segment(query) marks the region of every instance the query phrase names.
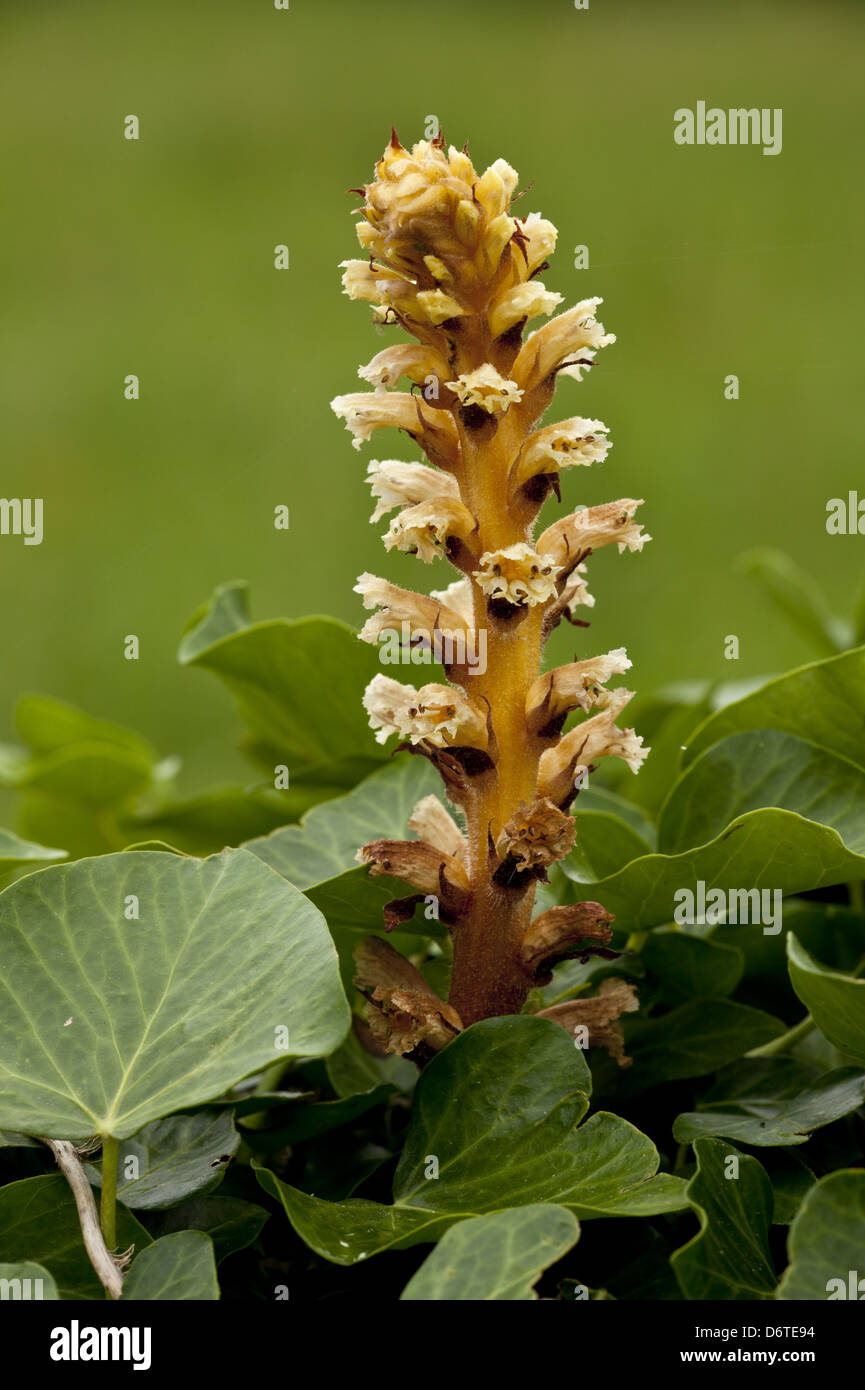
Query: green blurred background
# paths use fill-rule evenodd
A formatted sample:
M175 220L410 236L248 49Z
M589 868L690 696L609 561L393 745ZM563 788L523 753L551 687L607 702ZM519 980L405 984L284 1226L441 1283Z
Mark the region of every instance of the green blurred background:
M440 588L451 576L381 550L363 478L368 457L415 457L408 440L382 434L359 455L327 406L332 395L360 388L355 369L383 346L364 307L341 296L337 262L357 254L348 188L368 180L393 122L405 142L420 138L429 115L482 166L503 155L532 187L519 210L540 211L560 228L559 251L543 280L567 299L603 295L602 320L619 337L584 383L561 382L557 413L597 416L609 424L615 446L605 466L566 477L566 503L646 497L642 518L655 539L642 555L599 554L591 566L597 606L580 654L626 643L638 691L686 677L732 678L777 671L813 655L733 564L752 545L779 545L819 574L833 603L848 611L861 584L864 538L826 535L826 499L865 485L861 456L863 5L835 3L636 3L596 0L583 12L567 0L491 3L295 0L282 12L268 0L81 0L4 2L2 329L3 495L45 498L45 540L39 548L0 536L3 625L0 713L5 738L19 693L41 690L143 731L162 752L183 755L185 791L240 771L233 704L212 679L176 666L176 641L187 618L221 580L248 578L256 617L322 612L359 622L352 584L361 569ZM719 107L783 107L783 153L765 158L759 148L675 146L672 113L701 99ZM123 139L123 117L135 113L142 124L138 143ZM273 506L290 506L290 532L273 530ZM123 637L140 636L141 660L123 660ZM723 660L725 635L740 636L740 661ZM273 269L274 245L289 244L290 270ZM126 374L140 376L141 400L124 400ZM724 400L726 374L740 376L741 399ZM590 270L574 269L574 245L589 246ZM568 657L576 635L567 632L556 655Z

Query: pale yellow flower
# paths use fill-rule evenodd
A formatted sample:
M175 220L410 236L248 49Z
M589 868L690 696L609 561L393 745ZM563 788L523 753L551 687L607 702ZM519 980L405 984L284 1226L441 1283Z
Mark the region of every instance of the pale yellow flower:
M523 393L517 386L515 382L505 378L488 362L469 373L461 374L456 380L445 383L457 396L464 407L476 405L491 415L504 414L512 403L520 400Z
M549 291L538 281L528 281L504 290L496 299L489 312L490 329L494 337L499 337L518 323L541 314L550 315L562 301L563 295Z
M427 563L442 555L448 542L455 539L467 543L476 527L475 518L458 498L442 496L404 509L391 523L384 539L386 549L398 549L402 551L415 551L421 560Z
M474 626L474 612L471 579L463 578L453 582L443 590L431 590L430 596L459 615L469 629Z
M365 610L380 609L367 619L359 635L360 639L373 644L377 643L382 632L402 629L402 624L406 624L410 638L420 637L430 647L435 632L445 632L452 638L468 631L460 615L435 599L397 586L368 572L360 575L353 591L362 596Z
M414 343L407 343L389 347L380 352L367 364L358 368L358 376L379 390L395 387L403 375L417 384L424 384L430 376L442 381L448 374L448 366L444 358L432 348Z
M414 744L427 744L433 747L468 746L484 749L487 742L486 721L456 687L432 683L417 689L378 673L368 685L364 695L364 706L370 717L370 727L376 731L376 740L383 744L394 732Z
M599 298L591 298L581 302L573 308L557 316L530 335L522 347L512 367L513 378L528 391L539 385L552 373L562 370L581 357L585 358L587 349L598 349L615 342L615 335L605 333L604 328L595 318L595 309L603 301Z
M556 578L560 569L525 543L518 543L507 548L483 554L473 576L489 599L504 600L512 604L531 606L548 601L556 592Z
M542 534L537 543L538 552L554 563L563 566L593 550L614 543L618 544L619 554L625 550L640 551L651 537L643 533L642 526L633 522L634 512L642 503L642 499L619 499L617 501L579 510L555 523Z
M444 496L459 500L459 490L455 479L449 474L423 464L393 460L371 460L368 466L367 477L373 496L377 501L375 510L369 520L374 523L396 507L410 506Z
M617 648L604 655L570 663L539 676L529 691L526 703L527 717L539 714L546 720L579 708L586 712L605 701L608 694L604 687L613 675L624 674L632 665L624 648Z

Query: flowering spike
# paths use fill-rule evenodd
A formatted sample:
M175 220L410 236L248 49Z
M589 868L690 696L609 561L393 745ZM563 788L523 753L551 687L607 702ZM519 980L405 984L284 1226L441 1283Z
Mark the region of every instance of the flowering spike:
M376 324L401 326L411 340L384 349L358 372L372 390L337 397L332 404L360 447L377 429L393 425L413 438L428 462L374 461L368 467L377 520L393 512L383 543L427 561L442 558L458 571L454 582L426 596L363 574L356 588L370 611L360 637L375 643L393 634L416 654L447 636L461 652L484 650L484 662L441 658L448 682L413 687L379 673L370 683L363 701L379 742L396 733L408 749L430 759L465 818L465 833L436 798L424 798L410 820L416 840L374 842L361 853L373 873L393 872L416 890L438 897L454 944L449 1004L431 997L417 971L392 952L364 945L360 973L377 1036L398 1051L435 1048L476 1019L521 1010L534 981L573 948L606 952L609 927L602 909L586 903L532 918L537 880L572 849L577 826L569 810L585 774L606 756L619 757L636 772L647 752L634 731L616 725L631 692L606 684L631 666L623 647L540 673L541 653L549 634L563 618L582 628L593 599L586 586L587 559L605 546L638 552L649 538L633 519L640 502L632 499L583 506L534 535L539 511L558 490L560 470L603 463L611 447L606 424L584 416L541 424L561 377L580 379L614 338L597 319L598 297L558 313L561 297L538 280L556 246L556 228L537 213L513 215L518 175L503 158L478 173L469 155L437 137L405 148L394 132L363 193L359 259L343 262L345 292L371 305ZM602 1033L632 1002L627 990L592 1006ZM409 920L417 893L387 904L387 927Z

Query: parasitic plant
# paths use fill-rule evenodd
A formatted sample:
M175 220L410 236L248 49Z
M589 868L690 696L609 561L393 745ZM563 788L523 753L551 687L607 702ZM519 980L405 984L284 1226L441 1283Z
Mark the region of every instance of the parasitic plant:
M376 504L372 521L395 511L383 543L430 562L442 559L458 571L456 581L426 596L364 573L356 586L370 615L360 636L373 644L393 632L414 652L435 653L447 680L414 687L379 673L366 689L365 705L379 742L395 734L439 769L449 801L463 813L464 831L434 796L420 801L410 821L414 841L373 841L359 853L371 873L397 876L417 891L386 909L387 928L409 919L419 898L434 895L454 946L448 1003L435 996L419 971L381 939L368 939L358 951L358 986L366 996L373 1034L386 1048L424 1059L473 1021L523 1010L533 985L547 981L552 964L570 955L607 949L611 917L596 903L575 903L533 915L537 882L575 846L576 825L570 809L587 775L606 755L622 758L636 773L647 751L632 729L617 725L631 692L607 684L631 666L623 648L543 672L544 643L562 619L586 628L581 611L593 605L586 578L588 556L605 545L639 551L648 538L633 518L640 501L628 499L581 507L535 534L540 509L551 493L560 499L559 470L603 460L610 447L606 425L580 416L541 425L561 375L580 380L598 350L615 340L596 319L597 298L550 317L562 299L538 280L556 243L556 228L535 212L519 218L511 210L518 174L501 158L479 176L466 150L446 149L441 138L405 149L394 134L363 194L358 236L366 258L344 262L345 292L372 305L376 324L400 327L413 339L379 352L358 374L374 389L333 400L359 448L378 428L393 426L409 434L428 462L372 461L367 472ZM629 987L621 981L591 1001L600 1030L635 1004ZM573 711L581 721L564 729ZM531 332L531 320L549 319Z

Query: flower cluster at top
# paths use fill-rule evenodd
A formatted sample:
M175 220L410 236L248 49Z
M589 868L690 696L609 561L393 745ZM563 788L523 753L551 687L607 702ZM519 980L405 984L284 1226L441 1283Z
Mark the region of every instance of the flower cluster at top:
M405 149L394 136L366 187L358 237L367 258L343 262L345 293L372 305L376 323L398 325L416 340L381 350L358 374L375 389L336 397L332 404L359 446L381 427L398 427L418 443L429 463L374 459L367 469L377 520L395 512L383 537L386 548L411 552L426 562L446 556L463 577L426 597L365 573L356 586L367 608L376 610L361 633L368 642L405 623L419 639L437 629L459 634L490 616L503 618L541 607L546 631L594 601L587 588L585 559L603 545L638 551L649 538L633 518L640 502L631 498L578 509L533 538L531 529L543 499L557 489L560 469L604 461L611 446L606 424L579 416L536 428L559 376L582 377L599 349L614 341L595 317L599 299L586 299L523 337L528 322L551 315L562 300L538 279L556 245L556 227L535 212L521 218L510 211L518 174L501 158L479 176L467 153L433 140ZM619 651L593 661L575 663L541 678L529 691L526 717L551 721L573 709L598 712L544 752L538 790L564 803L579 772L606 754L621 757L636 771L646 753L633 731L616 728L615 720L629 697L625 691L607 692L602 682L630 665ZM393 732L421 747L489 747L488 708L472 698L470 682L458 668L447 675L464 689L434 683L417 690L380 674L364 697L372 726L381 741ZM497 432L497 477L478 477L481 449ZM407 391L393 389L404 378Z

